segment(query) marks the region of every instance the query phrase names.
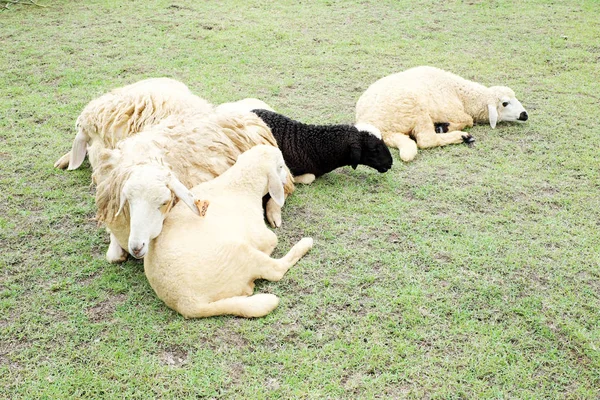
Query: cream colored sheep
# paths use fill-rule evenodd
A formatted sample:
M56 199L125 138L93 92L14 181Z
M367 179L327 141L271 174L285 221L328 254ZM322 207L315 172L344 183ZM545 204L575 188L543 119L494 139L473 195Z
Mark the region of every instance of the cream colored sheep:
M269 129L260 118L251 113L240 114L214 113L207 117L197 116L171 116L140 134L122 140L114 150L106 149L100 154L98 165L92 177L97 186L96 194L97 220L105 223L111 234L111 242L106 255L109 262L119 262L127 259L127 252L141 259L146 254L149 242L161 232L163 220L176 198L182 199L195 213L194 198L186 188L215 178L231 167L241 153L258 144L265 144L276 147L276 142ZM267 218L272 225L281 226L281 207L271 199L267 204ZM286 195L294 191L293 179L287 168Z
M211 202L205 218L191 218L188 210L179 204L174 207L165 220L162 234L151 242L148 253L144 260L144 268L147 279L159 298L168 306L188 318L197 318L228 314L245 317L261 317L272 311L279 303L278 297L272 294L253 294L255 279L280 280L284 275L313 245L312 238L302 238L281 260L269 257L277 244L277 236L265 226L262 208L262 198L267 192L282 206L284 201L283 185L287 177L284 161L280 151L273 146L256 146L239 156L236 164L216 179L201 184L190 189L195 196Z
M216 110L221 112L225 111L230 112L249 112L255 109L265 109L270 111L274 111L269 105L262 101L258 99L254 98L244 98L246 99L239 100L235 102L231 102L220 104L222 105L217 106Z
M474 122L489 123L493 129L499 121L526 121L529 116L510 88L501 86L487 87L434 67L421 66L385 77L372 84L359 99L356 106L356 122L361 123L369 123L380 129L385 143L389 146L398 148L402 161L411 161L417 155L417 148L427 148L457 143L474 141L471 135L461 130L467 127L472 127ZM446 133L436 134L436 125L442 126Z
M168 78L150 78L130 85L115 89L92 101L87 105L77 119L76 124L77 134L73 142L72 150L63 156L55 163L55 167L70 170L78 168L84 160L87 151L91 166L95 168L97 154L105 148L113 149L120 140L137 133L171 115L180 114L192 114L207 115L213 111L213 107L205 100L191 93L186 85L176 80Z

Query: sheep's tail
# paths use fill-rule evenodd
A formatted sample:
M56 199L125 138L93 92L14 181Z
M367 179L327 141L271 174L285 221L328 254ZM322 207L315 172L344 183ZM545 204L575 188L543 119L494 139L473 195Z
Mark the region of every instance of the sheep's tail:
M258 294L251 296L238 296L219 300L209 303L202 302L189 299L184 302L179 302L177 306L177 311L187 318L198 318L225 315L232 315L249 318L265 316L277 307L279 303L279 298L272 294Z

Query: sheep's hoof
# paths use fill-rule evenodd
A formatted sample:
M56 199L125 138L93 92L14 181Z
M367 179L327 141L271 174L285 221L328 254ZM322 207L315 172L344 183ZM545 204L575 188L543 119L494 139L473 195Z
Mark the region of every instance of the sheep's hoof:
M446 133L449 131L449 126L450 124L446 122L442 123L435 123L434 126L435 127L435 131L437 134Z
M471 147L475 141L475 138L471 135L469 134L465 134L467 135L462 135L463 142L467 144L467 145Z

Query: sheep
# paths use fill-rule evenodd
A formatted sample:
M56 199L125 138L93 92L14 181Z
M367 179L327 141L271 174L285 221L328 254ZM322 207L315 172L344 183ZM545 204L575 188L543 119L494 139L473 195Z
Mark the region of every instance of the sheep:
M244 317L260 317L269 313L279 305L279 298L273 294L253 294L255 278L279 281L292 266L313 247L313 238L302 238L283 258L277 259L269 257L277 244L277 236L265 226L262 216L262 198L267 192L282 206L284 202L283 185L286 181L285 163L280 150L272 146L258 145L240 155L232 167L215 179L195 186L190 190L195 196L210 201L210 207L204 219L190 218L189 213L181 204L175 205L165 220L162 233L150 243L149 249L144 261L144 270L149 283L159 298L170 308L187 318L197 318L221 315L232 315Z
M99 156L98 165L92 176L96 189L97 220L104 223L110 233L110 242L106 257L109 262L120 262L126 260L128 252L136 258L143 258L147 251L149 242L161 232L163 220L176 199L181 199L193 211L198 213L194 203L195 199L187 188L219 176L234 164L239 154L258 144L267 144L276 147L276 142L267 126L256 116L250 113L242 114L216 113L207 117L199 116L171 116L140 134L122 140L115 149L105 149ZM267 218L273 226L281 226L281 208L271 199L267 205ZM293 178L287 169L289 175L285 189L287 196L294 191Z
M371 85L358 100L356 107L356 122L372 124L381 130L385 143L389 146L398 148L402 160L406 162L413 160L417 153L417 148L428 148L463 142L470 144L474 141L473 136L461 130L467 127L472 127L474 122L489 123L493 129L499 121L527 121L528 114L511 89L503 86L486 87L478 83L467 80L449 72L434 67L420 66L382 78Z
M381 173L385 172L391 168L393 160L389 150L381 138L381 134L377 128L368 124L346 125L310 125L299 122L277 113L262 109L256 109L251 111L259 116L270 128L284 157L286 163L295 177L295 183L311 184L314 179L339 167L350 165L356 170L358 164L370 166Z
M82 164L87 151L89 160L93 170L97 162L97 154L105 148L114 148L117 142L127 137L135 134L156 123L170 115L179 114L190 114L207 115L213 111L213 106L203 99L191 93L186 85L176 80L168 78L151 78L113 90L90 102L84 109L77 119L76 124L77 134L72 145L72 150L63 156L53 165L57 168L72 170L77 168Z

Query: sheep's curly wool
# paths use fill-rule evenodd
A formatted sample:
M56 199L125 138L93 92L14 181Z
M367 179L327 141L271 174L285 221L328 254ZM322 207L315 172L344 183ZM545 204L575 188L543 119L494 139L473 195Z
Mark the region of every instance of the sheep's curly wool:
M117 88L93 100L86 106L77 119L76 124L77 134L73 142L72 150L56 161L55 167L60 168L76 169L81 165L87 152L92 169L96 167L98 154L104 149L113 149L122 140L158 123L162 120L172 115L207 115L213 112L213 106L205 100L193 94L185 84L170 78L150 78L123 87Z
M370 132L362 131L351 125L312 125L299 122L277 113L260 109L251 110L260 117L270 128L284 157L286 164L294 175L312 174L318 177L335 169L344 166L351 166L355 168L359 164L367 165L381 172L385 172L392 167L392 156L383 141Z

